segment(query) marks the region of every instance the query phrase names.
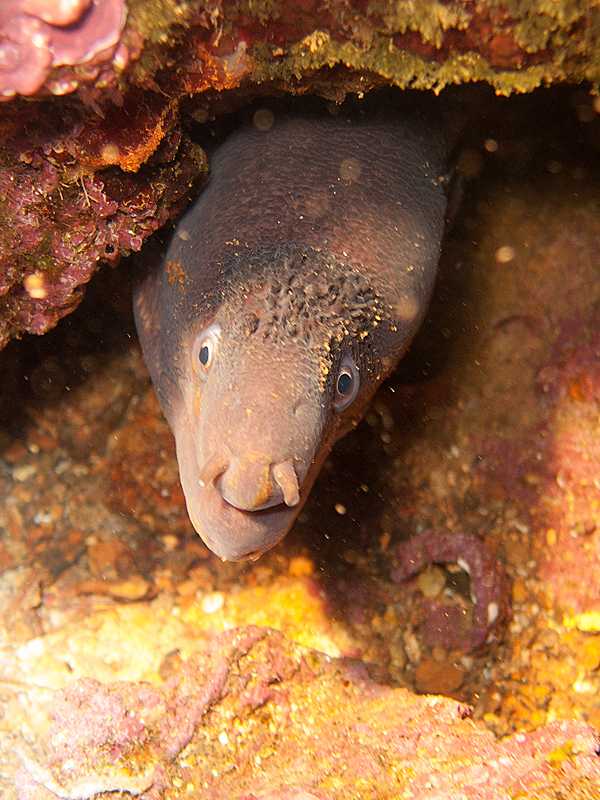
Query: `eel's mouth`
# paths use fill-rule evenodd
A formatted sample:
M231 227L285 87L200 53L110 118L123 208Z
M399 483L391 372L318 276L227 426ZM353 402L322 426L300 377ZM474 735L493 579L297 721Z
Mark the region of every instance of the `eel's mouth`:
M192 498L186 493L188 513L195 529L208 547L223 560L234 561L255 560L266 551L276 545L286 534L294 523L300 505L292 508L282 502L268 508L249 511L237 508L225 500L212 482L203 487L198 486Z
M231 500L221 481L226 472L221 461L211 463L211 457L203 459L190 436L185 440L177 436L179 469L189 517L195 529L210 550L223 560L235 561L254 560L281 541L291 528L310 491L322 465L330 450L329 437L306 462L291 457L287 459L272 459L251 461L248 473L232 471L234 478L232 492L235 488L235 480L239 480L242 487ZM200 467L199 462L211 467L206 469ZM263 482L256 482L257 475Z

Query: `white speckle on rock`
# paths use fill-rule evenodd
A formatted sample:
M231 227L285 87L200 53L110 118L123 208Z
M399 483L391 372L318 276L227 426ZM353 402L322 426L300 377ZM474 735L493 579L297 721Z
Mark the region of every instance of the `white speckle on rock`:
M26 659L38 657L44 654L45 650L45 646L44 641L40 638L36 638L30 640L19 647L17 651L17 657L20 659Z
M492 625L498 617L499 613L499 608L497 602L492 602L488 604L487 609L488 625Z
M216 613L222 609L224 605L224 595L219 592L214 592L203 597L200 604L201 610L208 615Z
M35 475L37 471L37 465L33 464L26 464L14 468L12 472L13 478L16 481L20 482L24 482Z

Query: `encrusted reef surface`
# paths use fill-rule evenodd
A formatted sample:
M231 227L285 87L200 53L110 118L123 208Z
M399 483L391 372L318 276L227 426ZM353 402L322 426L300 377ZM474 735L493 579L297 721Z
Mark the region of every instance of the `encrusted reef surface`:
M118 261L179 211L194 180L206 174L205 160L187 139L189 119L207 120L219 108L230 108L257 94L315 92L335 100L388 82L400 87L441 90L445 85L486 80L500 93L529 91L540 85L565 80L600 84L598 45L599 10L593 5L565 1L528 3L488 0L445 2L312 2L205 3L195 0L6 0L0 9L0 102L0 286L0 346L21 332L43 333L78 304L83 286L100 263Z
M191 795L209 800L339 800L359 798L409 800L507 800L516 796L591 798L600 791L600 738L592 726L579 722L557 722L536 733L518 733L501 743L471 722L469 708L439 697L414 698L405 690L374 685L361 664L330 658L292 643L276 632L252 626L220 635L206 651L194 654L161 687L121 682L109 686L84 678L56 694L48 757L43 765L21 746L22 765L16 779L20 800L65 797L86 800L122 791L144 798L178 798Z

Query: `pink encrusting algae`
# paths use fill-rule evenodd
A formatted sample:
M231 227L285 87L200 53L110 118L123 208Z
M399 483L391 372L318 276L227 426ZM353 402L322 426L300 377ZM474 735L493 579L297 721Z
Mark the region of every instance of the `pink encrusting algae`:
M36 94L45 83L53 68L66 65L95 67L96 72L100 72L101 66L115 60L118 67L123 68L129 57L119 43L127 16L125 0L6 0L0 5L0 99L7 100L17 95L30 96ZM51 89L54 94L63 94L72 90L78 85L75 77L68 80L56 82Z

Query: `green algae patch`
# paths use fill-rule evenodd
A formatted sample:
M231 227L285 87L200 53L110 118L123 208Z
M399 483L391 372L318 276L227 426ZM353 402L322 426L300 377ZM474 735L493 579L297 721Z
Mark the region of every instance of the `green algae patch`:
M367 48L348 41L339 42L324 30L316 30L300 42L291 46L283 59L269 60L269 48L263 44L256 46L252 54L257 64L251 75L252 82L260 83L271 81L289 88L324 68L342 65L356 72L361 72L380 77L402 89L432 90L438 94L445 86L473 82L486 82L493 86L497 94L507 96L514 92L519 93L531 92L540 86L567 79L569 72L558 57L555 63L536 64L526 69L508 70L496 70L490 61L476 51L452 52L441 62L428 59L394 44L393 38L377 36ZM596 85L600 77L590 65L580 77Z
M270 27L285 19L291 6L287 3L265 5L259 17L265 33L248 43L256 63L251 79L258 83L271 80L293 90L297 81L308 81L316 70L341 64L357 72L367 72L381 77L401 88L431 89L438 92L447 85L476 81L488 82L502 95L532 91L540 85L558 82L588 80L594 88L600 86L600 72L597 51L600 29L600 18L595 9L582 9L580 4L568 2L500 3L442 5L437 2L396 3L381 0L370 4L364 14L357 9L351 25L342 13L331 10L315 13L313 26L302 38L294 39L292 27L286 44L276 48L269 40Z

